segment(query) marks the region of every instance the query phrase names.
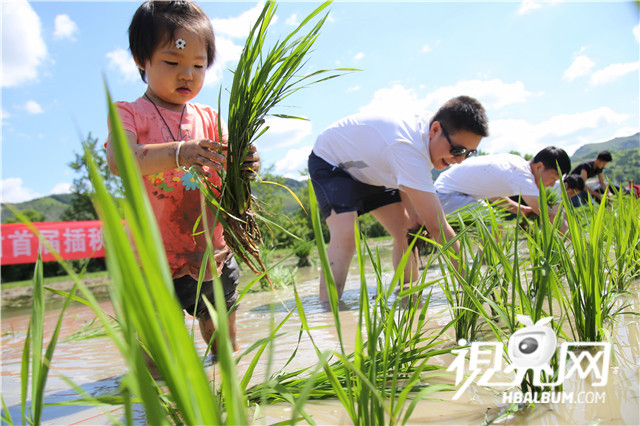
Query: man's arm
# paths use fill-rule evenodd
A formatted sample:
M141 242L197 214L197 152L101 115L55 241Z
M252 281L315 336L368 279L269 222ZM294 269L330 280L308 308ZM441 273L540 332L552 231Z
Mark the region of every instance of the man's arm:
M533 212L532 208L528 206L522 205L511 199L510 198L497 197L487 199L492 203L498 201L501 206L505 208L509 211L513 213L517 213L519 208L522 215L527 216Z
M595 197L599 200L600 198L600 194L594 190L589 187L586 183L588 178L587 171L583 169L581 172L581 176L583 179L585 183L585 190L587 190L591 195Z
M447 241L451 240L456 235L446 219L443 209L436 194L402 186L401 189L406 195L405 199L408 199L415 212L418 216L421 223L438 243L443 244ZM456 253L459 253L459 243L456 241L452 246ZM455 268L458 269L458 264L454 259L453 263ZM444 234L444 242L441 235Z
M538 197L532 196L522 196L522 199L527 203L529 207L531 207L532 211L539 216L541 215L539 204L539 200ZM552 223L555 219L555 216L559 213L555 207L548 207L549 218ZM568 225L566 219L562 218L562 223L560 227L560 232L564 235L568 229Z
M607 191L607 185L604 179L604 175L602 171L597 175L599 182L600 186L603 192L603 193Z

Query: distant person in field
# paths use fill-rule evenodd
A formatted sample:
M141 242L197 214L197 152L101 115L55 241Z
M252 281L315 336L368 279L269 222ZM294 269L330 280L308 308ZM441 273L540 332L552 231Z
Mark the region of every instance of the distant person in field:
M417 224L423 225L439 242L443 233L445 240L453 239L455 233L446 219L435 192L431 175L431 169L444 169L452 164L460 163L474 154L482 138L488 136L488 122L484 108L476 99L462 95L444 103L434 116L400 116L392 114L358 114L343 118L319 134L309 158L309 172L320 210L326 220L330 234L328 256L338 295L342 296L351 260L355 254L354 223L357 216L370 212L393 237L394 243L392 257L395 268L408 248L407 232ZM413 256L405 269L405 282L419 278L416 260ZM319 295L321 301L328 301L328 294L324 276L321 276ZM455 242L454 251L459 246Z
M553 187L560 178L558 166L562 174L568 173L572 167L568 154L562 149L550 146L541 150L529 161L515 154L495 154L478 156L444 171L435 181L436 193L446 214L476 203L482 203L486 199L492 202L499 202L508 210L514 213L518 211L525 216L532 214L540 215L539 196L539 181L545 187ZM550 219L553 221L558 211L554 208L549 208ZM564 234L568 227L565 220L560 229ZM525 202L518 204L518 199ZM514 200L512 196L519 197Z
M565 177L563 181L567 195L570 199L585 190L585 182L581 175L575 174L570 174Z
M604 179L603 170L608 163L612 161L612 157L609 151L601 151L597 156L595 160L586 161L579 164L575 167L571 173L580 175L586 183L588 179L597 176L599 182L600 190L598 191L591 188L587 185L585 185L585 189L571 199L574 206L578 206L587 202L588 194L594 197L599 201L607 189L607 185Z

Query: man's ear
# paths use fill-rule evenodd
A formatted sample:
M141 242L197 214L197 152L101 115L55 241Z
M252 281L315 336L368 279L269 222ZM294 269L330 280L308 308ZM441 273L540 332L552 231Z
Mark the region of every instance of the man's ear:
M440 123L437 121L433 121L430 125L429 134L429 138L432 139L436 136L435 135L440 128Z

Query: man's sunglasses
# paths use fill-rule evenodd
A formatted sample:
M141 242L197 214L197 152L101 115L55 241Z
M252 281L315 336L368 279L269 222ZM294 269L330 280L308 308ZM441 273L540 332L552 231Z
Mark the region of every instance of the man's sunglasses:
M440 126L444 135L450 146L450 154L456 157L463 156L466 158L477 155L477 150L474 149L469 151L466 147L458 145L454 145L451 140L448 133L440 122Z

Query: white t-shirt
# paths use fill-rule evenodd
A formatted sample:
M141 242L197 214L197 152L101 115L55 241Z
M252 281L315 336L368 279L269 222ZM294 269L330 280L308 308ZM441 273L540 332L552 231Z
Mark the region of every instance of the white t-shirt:
M333 124L319 135L313 148L315 154L329 163L346 171L355 179L366 184L396 189L402 186L433 193L435 192L431 175L432 165L429 153L429 141L428 132L430 119L426 116L400 117L378 114L357 114L347 117Z
M531 196L539 196L539 191L528 161L518 155L510 154L495 154L493 155L483 155L467 159L461 163L452 166L441 174L435 181L435 188L440 193L461 193L474 197L477 201L484 198L507 197L516 195Z

